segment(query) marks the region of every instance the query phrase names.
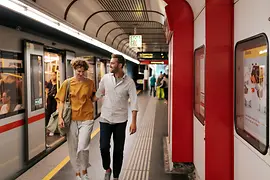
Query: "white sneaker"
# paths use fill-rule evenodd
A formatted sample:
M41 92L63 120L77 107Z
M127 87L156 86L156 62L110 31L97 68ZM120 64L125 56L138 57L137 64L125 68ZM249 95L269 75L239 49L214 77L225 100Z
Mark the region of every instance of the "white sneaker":
M51 132L50 131L49 136L54 136L54 134L55 133Z
M89 180L88 174L84 174L83 176L82 174L81 180Z

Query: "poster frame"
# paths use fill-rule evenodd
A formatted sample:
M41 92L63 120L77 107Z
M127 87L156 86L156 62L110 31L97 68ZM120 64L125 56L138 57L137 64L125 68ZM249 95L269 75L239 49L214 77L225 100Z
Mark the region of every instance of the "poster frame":
M262 154L265 155L267 154L269 146L269 43L267 35L265 33L261 33L256 35L239 41L235 44L234 53L234 94L234 127L237 134L253 147ZM247 43L249 43L259 38L263 38L266 42L264 43L267 48L266 63L267 70L266 71L266 80L267 78L266 85L266 112L266 141L265 148L264 150L260 149L259 145L259 140L254 137L249 133L239 129L237 126L237 114L236 109L237 111L236 102L236 98L237 92L236 94L237 88L237 63L236 65L237 59L237 50L238 46ZM252 47L255 48L259 46L257 46Z
M196 83L195 85L196 79L196 74L195 76L196 70L196 54L199 50L203 49L204 51L204 62L206 65L206 49L204 44L200 46L194 50L194 56L193 54L194 58L193 57L194 61L194 64L193 69L194 67L193 73L194 71L193 75L194 77L193 76L194 83L193 92L194 96L193 101L193 113L194 115L204 127L205 126L205 122L206 110L204 113L204 118L200 113L196 112L195 107L196 102L195 101L196 93L195 88L196 90ZM205 82L204 85L206 84ZM199 71L198 73L200 73ZM204 102L206 102L205 100ZM205 73L204 74L205 76Z

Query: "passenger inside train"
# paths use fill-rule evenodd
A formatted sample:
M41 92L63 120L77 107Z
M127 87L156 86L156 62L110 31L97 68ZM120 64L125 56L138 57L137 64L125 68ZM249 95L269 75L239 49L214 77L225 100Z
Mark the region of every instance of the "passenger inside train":
M46 110L45 114L46 127L48 124L49 120L52 113L56 111L57 107L57 103L55 99L55 95L57 94L57 72L52 72L51 74L51 78L49 82L45 81L45 85L46 101ZM49 132L49 136L53 136L54 134L54 132Z

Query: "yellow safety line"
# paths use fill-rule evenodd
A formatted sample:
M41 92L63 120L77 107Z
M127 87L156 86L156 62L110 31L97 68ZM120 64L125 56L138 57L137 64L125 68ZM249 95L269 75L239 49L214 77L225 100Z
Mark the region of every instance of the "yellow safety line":
M57 173L70 161L70 157L68 155L64 160L60 162L57 166L46 175L42 180L49 180ZM91 139L97 135L99 133L100 129L101 128L97 128L93 133L92 131L91 138Z

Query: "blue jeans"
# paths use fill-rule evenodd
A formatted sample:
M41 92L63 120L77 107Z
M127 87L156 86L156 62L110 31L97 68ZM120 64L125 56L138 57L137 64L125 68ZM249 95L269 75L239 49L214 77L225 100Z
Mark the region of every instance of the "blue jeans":
M121 171L123 160L123 155L125 140L126 129L127 121L123 123L120 123L112 124L100 122L100 147L102 159L103 168L106 170L110 168L110 161L111 163L110 154L110 145L111 135L113 134L114 147L113 152L113 176L114 178L118 178Z

